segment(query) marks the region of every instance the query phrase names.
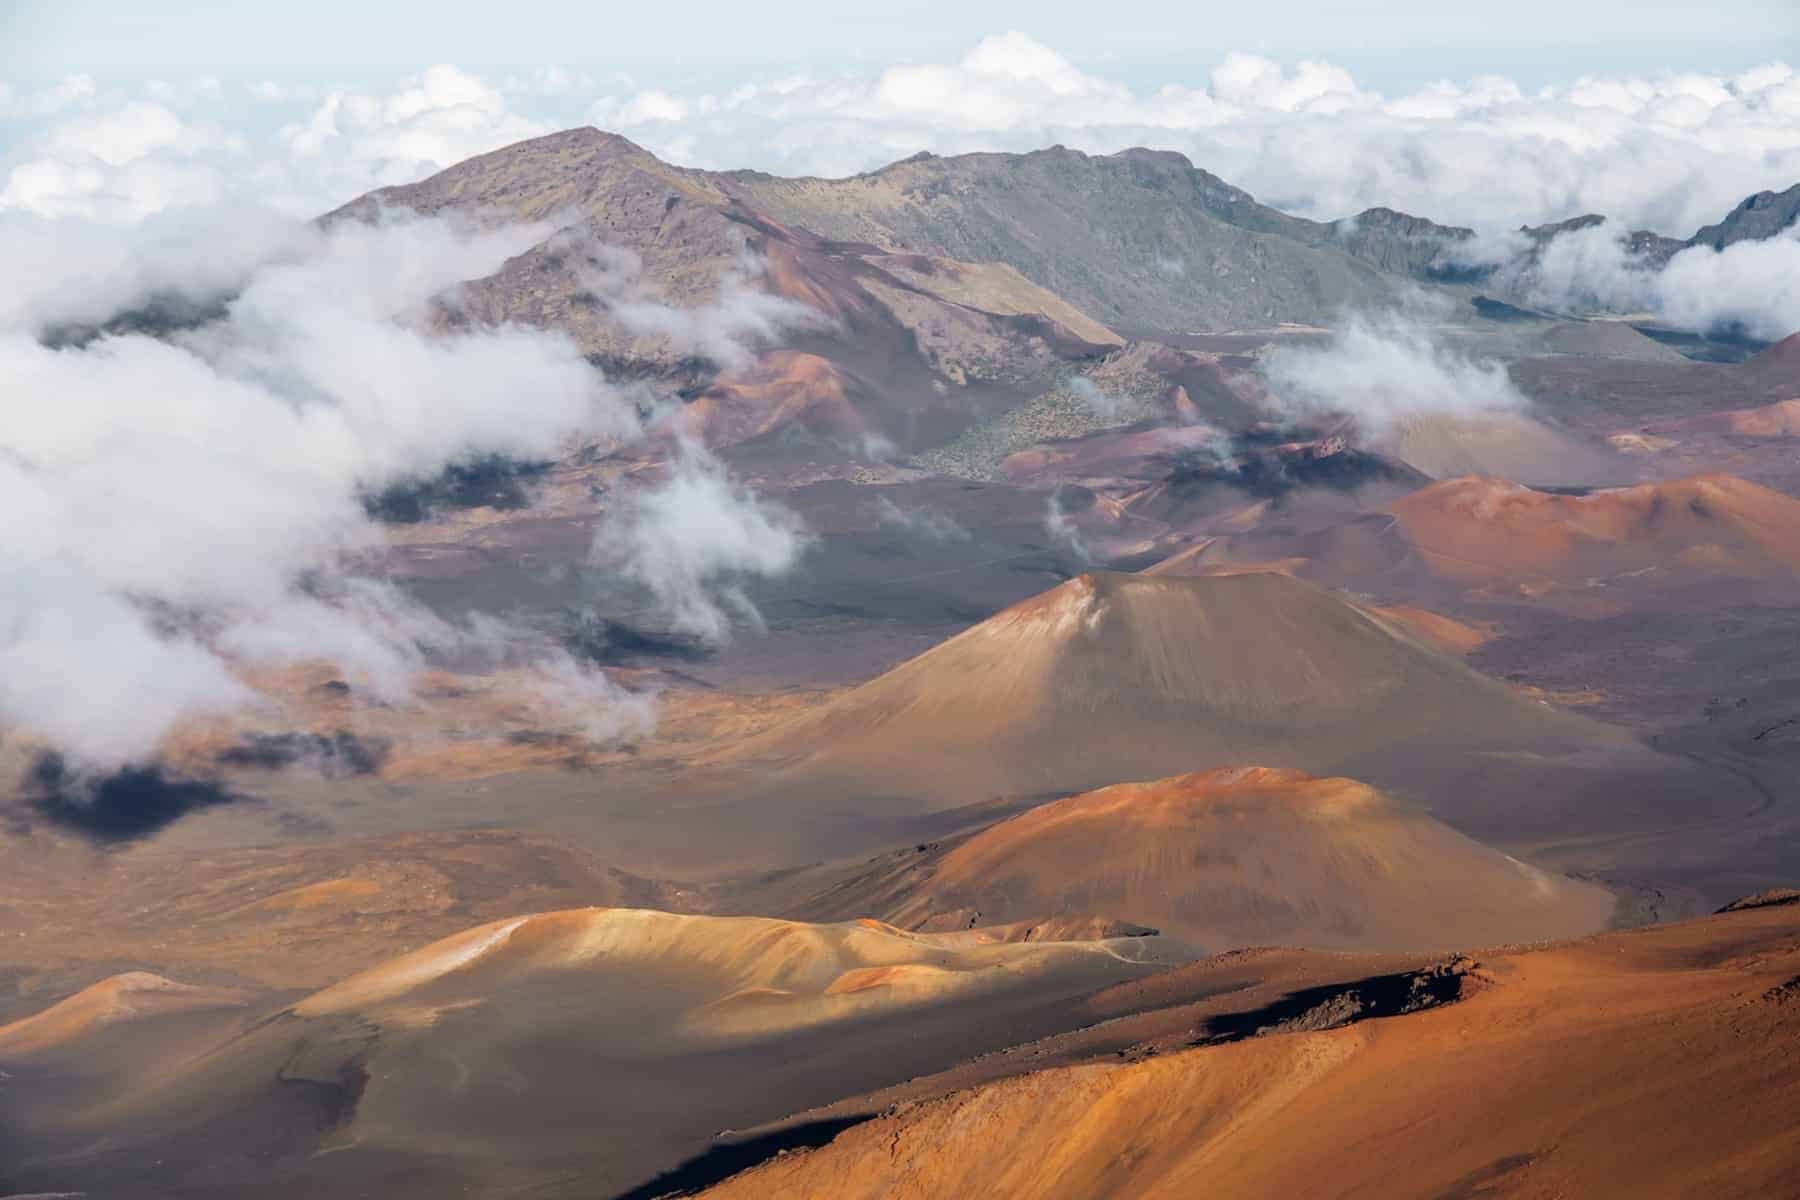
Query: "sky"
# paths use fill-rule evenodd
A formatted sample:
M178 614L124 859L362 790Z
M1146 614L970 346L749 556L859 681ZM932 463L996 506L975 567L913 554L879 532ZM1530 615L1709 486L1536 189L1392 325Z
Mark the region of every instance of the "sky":
M632 6L517 0L500 8L463 2L252 4L199 0L176 7L108 0L0 0L0 212L118 223L225 204L312 216L376 186L408 181L509 142L584 123L617 130L680 165L839 176L867 170L919 151L1024 150L1057 144L1101 154L1140 144L1177 151L1282 209L1330 219L1382 204L1452 223L1497 229L1597 212L1682 237L1752 192L1800 180L1800 85L1787 63L1800 61L1800 6L1787 1L1515 0L1497 25L1490 7L1404 1L1283 4L1277 21L1256 7L1118 0L1096 29L1091 5L937 3Z
M0 26L4 70L25 74L394 68L442 60L483 67L539 64L550 50L568 65L661 70L719 66L883 64L897 59L943 57L995 30L1022 29L1091 63L1181 65L1236 50L1282 55L1380 57L1411 51L1484 51L1494 60L1484 69L1515 74L1541 56L1628 54L1647 67L1666 66L1717 66L1722 55L1767 53L1800 34L1800 18L1789 0L1586 0L1516 0L1503 6L1449 4L1439 0L1288 0L1275 20L1261 5L1192 4L1191 0L1114 0L1097 15L1094 5L1038 0L956 3L892 0L880 5L845 4L838 0L791 0L776 6L723 3L630 6L553 0L516 0L503 6L462 0L316 0L308 4L196 0L177 6L119 0L8 0Z

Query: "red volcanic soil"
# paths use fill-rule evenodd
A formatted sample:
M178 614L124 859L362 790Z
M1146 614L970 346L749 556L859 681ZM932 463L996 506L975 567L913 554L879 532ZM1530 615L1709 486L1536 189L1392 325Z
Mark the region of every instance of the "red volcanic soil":
M722 373L704 392L681 411L676 420L684 431L715 447L737 444L794 425L815 433L854 438L866 429L863 419L846 397L846 380L838 366L817 355L779 349L762 354L752 364Z
M1548 494L1501 480L1471 477L1445 481L1412 494L1389 506L1399 533L1433 574L1458 581L1528 583L1544 580L1568 583L1633 574L1682 577L1718 575L1760 579L1800 573L1800 501L1729 475L1712 475L1576 495Z
M1428 610L1406 605L1381 606L1373 610L1382 616L1401 625L1426 644L1447 653L1465 655L1485 643L1492 640L1495 635L1490 628L1484 629Z
M901 855L860 878L840 883L800 913L815 919L847 916L859 910L901 927L983 924L1098 913L1150 927L1204 949L1269 944L1364 950L1429 950L1570 936L1603 928L1615 908L1608 891L1536 869L1479 844L1354 779L1317 779L1295 770L1228 768L1144 783L1123 783L1041 806L924 855Z
M1359 1002L1321 997L1315 1007L1235 1043L1045 1070L900 1107L842 1133L821 1149L777 1157L703 1194L714 1200L935 1200L977 1195L1002 1200L1184 1200L1189 1197L1365 1196L1415 1200L1485 1197L1699 1196L1746 1199L1792 1195L1800 1172L1800 908L1756 910L1533 950L1484 955L1462 978L1457 998L1389 1019L1343 1023Z
M1761 407L1723 411L1689 418L1655 423L1642 427L1645 433L1660 435L1691 433L1708 433L1747 438L1785 438L1800 435L1800 397Z

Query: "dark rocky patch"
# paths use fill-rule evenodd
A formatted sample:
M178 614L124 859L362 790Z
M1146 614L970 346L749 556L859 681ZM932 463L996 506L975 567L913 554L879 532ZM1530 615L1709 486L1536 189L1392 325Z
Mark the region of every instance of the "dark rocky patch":
M1467 957L1450 958L1421 970L1380 976L1348 984L1337 984L1295 992L1264 1008L1214 1017L1205 1024L1195 1044L1211 1044L1279 1034L1325 1030L1365 1020L1404 1015L1460 1000L1467 979L1479 966Z
M529 482L549 470L549 462L526 462L499 455L486 455L451 465L433 479L396 484L364 498L364 508L373 519L392 524L420 523L445 510L484 507L515 511L530 506Z
M330 734L292 732L275 734L251 733L237 745L220 753L215 760L220 766L278 769L297 764L311 765L328 778L372 774L380 768L390 748L383 739L365 740L346 730L338 730Z
M21 792L29 808L45 820L103 843L128 842L157 832L192 812L232 803L242 799L215 781L183 778L169 774L161 765L130 766L105 774L88 773L72 766L59 753L49 752L39 755L22 780Z

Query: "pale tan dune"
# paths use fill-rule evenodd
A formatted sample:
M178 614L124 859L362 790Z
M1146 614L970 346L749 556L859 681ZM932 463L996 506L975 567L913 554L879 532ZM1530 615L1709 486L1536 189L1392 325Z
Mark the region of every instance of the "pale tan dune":
M303 1018L355 1013L379 1023L390 1007L406 1008L454 989L458 999L479 1003L524 988L580 990L586 969L659 977L689 999L685 1006L672 1000L664 1015L674 1020L677 1039L706 1039L799 1030L896 1008L951 1002L1014 989L1070 971L1098 979L1117 973L1120 951L1104 942L1035 943L914 933L872 920L825 926L770 919L691 916L643 909L593 908L511 919L477 927L366 971L298 1002L292 1011ZM596 1016L606 1010L605 999L596 997Z
M148 972L134 971L106 978L29 1017L0 1026L0 1060L14 1059L74 1043L100 1030L124 1022L167 1014L243 1005L249 994L235 989L185 985Z
M1800 435L1800 397L1760 407L1724 411L1646 425L1643 432L1650 435L1713 433L1737 437L1759 439L1783 439Z
M1373 448L1438 479L1474 474L1495 476L1540 485L1589 485L1617 480L1622 472L1609 452L1587 446L1523 413L1494 412L1468 415L1430 414L1402 420L1376 440Z
M913 254L905 255L870 256L869 261L908 285L946 301L1002 315L1046 317L1093 345L1111 347L1124 346L1125 339L1052 291L1033 283L1011 266L1001 262L971 263Z
M96 1171L134 1172L153 1146L156 1169L208 1171L223 1136L250 1147L263 1165L285 1153L292 1169L365 1185L394 1160L418 1165L390 1194L439 1195L448 1184L482 1193L580 1182L588 1195L615 1195L701 1151L721 1128L752 1125L1079 1024L1084 997L1163 969L1149 941L1020 942L967 934L915 935L872 920L820 926L772 919L687 916L643 909L589 908L518 917L479 926L361 972L264 1019L132 1075L80 1107L37 1119L44 1145L97 1156ZM266 1195L318 1195L318 1188L276 1173ZM123 1160L109 1158L113 1144L137 1147Z

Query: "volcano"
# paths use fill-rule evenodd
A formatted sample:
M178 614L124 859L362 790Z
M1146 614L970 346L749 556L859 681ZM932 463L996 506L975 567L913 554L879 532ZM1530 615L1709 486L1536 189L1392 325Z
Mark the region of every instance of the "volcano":
M1091 572L1016 605L869 682L843 693L743 744L735 757L778 772L775 788L882 797L912 797L924 807L948 807L1002 795L1062 794L1128 779L1264 761L1320 772L1348 759L1422 743L1462 749L1615 743L1611 730L1534 704L1417 639L1402 625L1312 584L1276 572L1182 578Z
M1046 804L921 855L909 853L823 895L809 912L820 916L857 907L899 926L937 928L1100 913L1144 924L1204 948L1273 944L1360 950L1429 950L1576 935L1604 927L1614 907L1606 890L1546 873L1481 845L1358 781L1266 768L1228 768L1150 782L1120 784Z

